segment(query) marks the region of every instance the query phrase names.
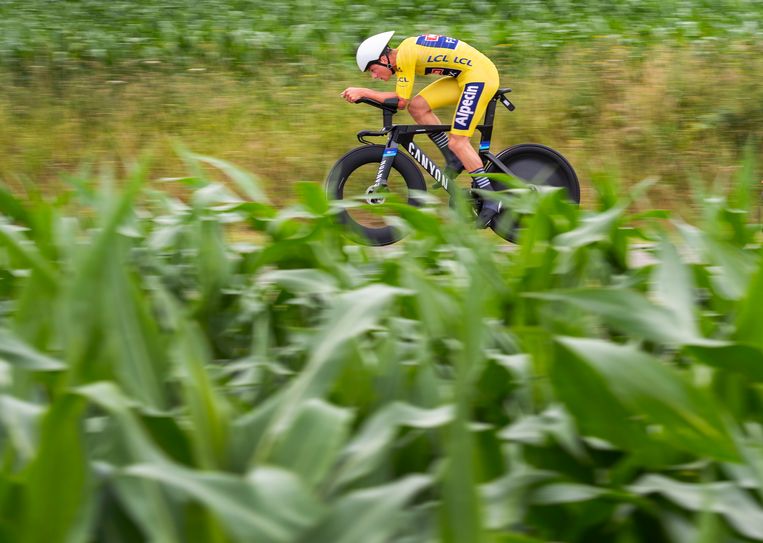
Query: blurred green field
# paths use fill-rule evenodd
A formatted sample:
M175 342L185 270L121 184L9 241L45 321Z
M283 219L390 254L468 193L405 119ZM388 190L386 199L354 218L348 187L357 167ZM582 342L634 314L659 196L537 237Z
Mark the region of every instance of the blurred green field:
M180 166L171 147L179 140L195 151L233 160L261 176L277 201L289 201L293 180L321 180L335 159L355 144L354 132L379 125L379 119L370 108L345 104L337 96L345 86L367 85L388 90L393 86L375 83L354 70L353 51L359 40L383 27L396 27L400 36L427 31L452 33L483 49L494 59L502 74L502 84L514 87L517 112L499 114L496 147L532 140L554 146L570 158L584 180L604 171L616 173L630 183L656 175L664 188L660 200L679 207L689 178L727 182L746 142L759 145L763 120L763 93L756 74L761 73L760 2L740 1L600 2L596 1L431 3L413 8L386 1L361 4L340 1L267 4L253 1L167 2L33 1L0 3L0 176L15 187L26 180L47 184L87 163L120 163L149 150L159 157L151 174L157 178L175 176ZM396 122L411 122L404 112Z
M0 6L0 543L112 542L405 543L733 543L763 540L763 430L763 257L759 193L763 114L761 1L439 1L409 7L385 0L367 4L302 0L274 3L240 0L123 2L12 0ZM338 93L351 84L390 89L354 70L353 47L381 24L407 34L436 31L467 39L494 57L518 111L499 111L494 148L532 140L558 148L579 170L584 206L575 207L556 191L518 191L516 207L526 210L518 245L511 247L443 204L398 210L397 223L410 234L403 243L379 250L350 243L335 220L340 204L326 201L320 182L337 157L356 144L355 132L381 125L376 110L343 102Z
M49 64L66 70L90 62L113 64L159 61L175 66L187 63L221 64L248 72L257 72L259 62L270 60L299 62L307 56L330 60L351 58L355 44L368 35L390 27L407 36L424 32L452 33L495 56L501 50L528 58L544 57L572 43L585 43L607 35L628 46L641 46L667 42L699 44L732 38L759 41L763 8L756 0L558 0L454 1L434 0L418 5L404 5L388 0L358 3L345 0L295 0L273 3L250 0L148 0L126 1L71 0L63 2L6 0L0 4L0 63L23 70L31 64Z
M329 74L317 73L319 65L308 59L298 66L265 65L258 75L241 75L213 67L195 70L169 70L151 66L140 69L98 69L61 79L42 67L22 82L6 71L0 79L0 176L15 187L27 179L37 183L53 184L62 173L75 171L84 163L117 165L149 150L157 157L150 174L155 178L176 177L182 169L172 146L179 141L195 151L231 160L260 175L275 200L285 202L293 198L292 183L297 180L322 180L336 158L357 144L355 132L381 126L379 113L368 106L346 104L338 95L348 85L365 85L389 90L392 86L372 81L353 69L352 61L345 59ZM763 89L757 82L763 67L761 45L742 42L704 48L655 46L639 51L603 39L593 44L571 46L545 62L499 61L503 84L513 87L514 113L499 109L494 149L531 140L556 147L572 161L588 191L592 176L614 172L630 185L650 176L661 179L656 189L661 205L681 207L689 180L728 183L747 142L760 147L763 118ZM396 122L412 122L406 112L398 114ZM448 121L451 113L446 110L441 119Z

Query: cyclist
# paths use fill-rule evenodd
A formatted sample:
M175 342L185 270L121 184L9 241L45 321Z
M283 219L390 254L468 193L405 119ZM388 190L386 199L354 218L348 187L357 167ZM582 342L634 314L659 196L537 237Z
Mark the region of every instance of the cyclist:
M442 35L430 34L405 38L395 50L388 46L395 31L388 31L367 38L357 49L356 60L361 72L370 71L372 78L387 81L395 73L397 80L395 92L381 92L366 88L350 87L342 91L342 97L352 103L364 97L379 101L397 97L399 109L407 109L417 124L442 124L432 110L457 103L449 138L446 131L428 135L443 153L450 168L458 173L465 168L473 178L472 187L492 191L491 183L485 174L480 157L469 141L499 85L499 76L496 67L486 56L463 41ZM480 228L487 228L500 210L500 203L485 198L477 222ZM415 75L431 75L444 76L427 86L411 99Z

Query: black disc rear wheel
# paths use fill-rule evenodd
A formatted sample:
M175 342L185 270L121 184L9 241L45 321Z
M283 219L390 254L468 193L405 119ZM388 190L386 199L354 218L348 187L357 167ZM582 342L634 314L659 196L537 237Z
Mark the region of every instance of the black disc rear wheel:
M578 178L571 164L557 151L549 147L538 144L520 144L506 149L498 153L497 157L508 169L514 176L530 184L541 186L561 187L565 190L570 200L578 204L580 200L580 188ZM491 228L500 236L509 241L515 242L517 230L517 221L505 218L503 213L509 213L508 209L494 219ZM496 180L491 180L492 188L497 191L505 190L509 187ZM486 173L502 173L500 169L491 162L486 168Z

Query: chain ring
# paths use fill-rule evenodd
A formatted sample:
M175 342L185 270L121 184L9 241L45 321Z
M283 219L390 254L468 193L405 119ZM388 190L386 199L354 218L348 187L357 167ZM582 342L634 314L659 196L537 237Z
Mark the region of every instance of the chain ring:
M366 190L366 195L376 194L378 189L381 189L385 192L389 192L389 188L382 185L371 185ZM371 205L380 205L385 203L386 199L384 196L376 198L370 197L366 197L366 202Z

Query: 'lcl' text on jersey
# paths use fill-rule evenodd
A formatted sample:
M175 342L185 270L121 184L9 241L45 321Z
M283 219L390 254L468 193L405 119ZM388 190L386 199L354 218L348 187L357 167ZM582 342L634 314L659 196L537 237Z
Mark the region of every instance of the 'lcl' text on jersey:
M439 62L445 63L449 62L449 56L446 54L441 54L437 55L429 55L426 61L430 63ZM457 64L469 66L472 66L472 62L471 59L455 56L452 62L453 64Z

